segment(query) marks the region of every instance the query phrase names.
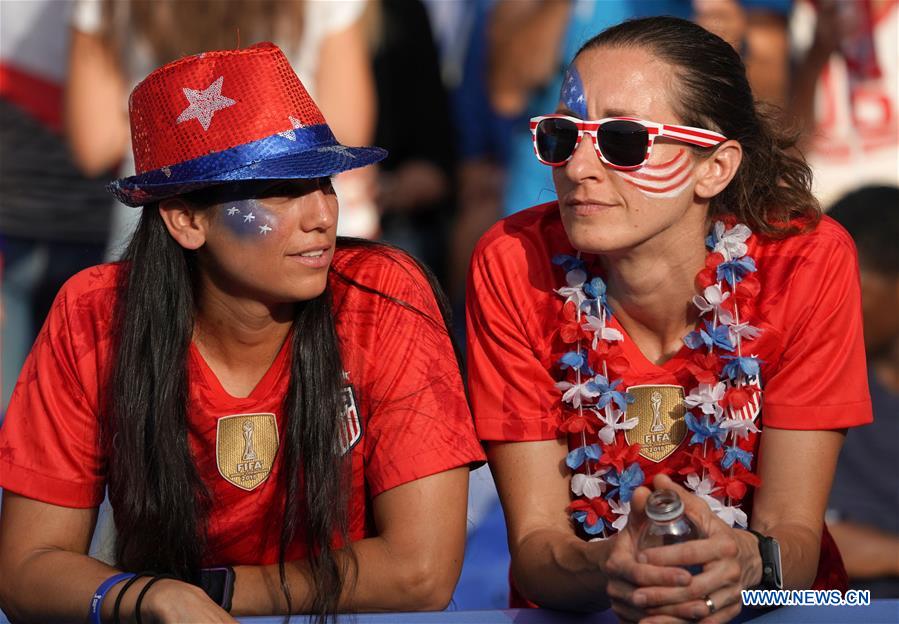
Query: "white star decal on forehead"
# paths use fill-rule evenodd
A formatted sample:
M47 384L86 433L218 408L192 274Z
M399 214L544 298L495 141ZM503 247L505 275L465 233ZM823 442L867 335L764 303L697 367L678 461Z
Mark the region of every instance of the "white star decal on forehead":
M294 129L276 133L279 135L291 141L296 141L296 136L294 131L302 128L306 127L303 123L294 117L290 115L288 118L292 125Z
M263 226L259 226L260 233L266 235L269 231L273 231L271 227L267 225L261 225Z
M350 152L349 148L342 145L333 145L331 146L321 147L316 150L319 152L333 152L341 154L355 160L356 156Z
M232 207L228 209L227 214L230 216L234 215L239 213L239 209L236 207Z
M255 215L251 212L245 215L244 216L244 222L249 222L255 220Z
M184 87L182 91L190 103L188 107L177 117L176 124L193 119L197 119L205 131L208 130L215 112L234 105L236 101L221 94L223 76L219 76L210 86L203 90L197 90Z

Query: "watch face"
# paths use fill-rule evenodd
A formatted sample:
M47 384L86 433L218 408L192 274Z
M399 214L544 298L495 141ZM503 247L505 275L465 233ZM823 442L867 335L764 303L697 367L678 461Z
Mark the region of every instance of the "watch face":
M783 589L783 584L782 569L780 548L778 543L774 538L766 537L760 541L760 552L763 568L762 583L766 588Z

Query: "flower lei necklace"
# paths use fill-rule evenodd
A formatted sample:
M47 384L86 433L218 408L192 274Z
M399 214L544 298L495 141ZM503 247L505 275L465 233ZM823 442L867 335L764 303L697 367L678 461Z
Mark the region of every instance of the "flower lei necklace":
M753 441L759 429L754 422L759 412L761 387L759 358L743 354L762 331L745 320L760 287L753 258L747 255L751 229L740 223L728 229L723 222L716 222L705 242L710 254L696 280L704 294L692 297L703 318L702 326L684 337L684 343L693 353L685 366L697 385L684 399L686 427L690 433L688 463L678 472L686 477L684 483L729 525L747 527L747 517L739 505L749 486L760 486L760 479L750 471L753 453L738 446L741 440ZM619 344L625 339L622 333L608 324L613 315L606 298L606 285L600 277L590 277L580 256L557 255L552 263L565 269L566 286L555 291L565 299L559 336L563 342L574 347L557 361L565 379L555 384L562 393L564 416L560 431L580 438L581 444L567 454L566 463L573 472L570 486L576 498L568 508L571 517L590 537L605 538L625 527L634 490L646 480L638 460L640 444L629 444L623 432L638 426L638 418L628 418L627 409L636 399L622 388L621 376L629 367ZM588 434L597 436L598 442L588 444Z

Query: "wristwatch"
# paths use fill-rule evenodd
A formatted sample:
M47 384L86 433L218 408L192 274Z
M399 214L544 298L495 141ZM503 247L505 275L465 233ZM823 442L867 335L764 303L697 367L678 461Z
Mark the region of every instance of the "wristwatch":
M205 568L201 569L195 584L199 586L212 600L226 611L230 612L235 580L235 574L233 568L229 566L220 566L222 567Z
M747 529L758 538L759 548L759 552L762 564L762 575L761 580L757 588L777 590L783 589L783 581L780 546L774 538L764 535L752 529Z

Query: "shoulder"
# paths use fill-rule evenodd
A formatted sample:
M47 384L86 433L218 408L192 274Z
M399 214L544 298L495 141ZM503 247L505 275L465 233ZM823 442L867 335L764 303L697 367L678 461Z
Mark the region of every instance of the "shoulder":
M330 282L336 303L341 304L345 298L373 296L382 301L394 299L422 310L431 311L435 309L435 292L421 264L406 252L394 247L378 243L339 241L332 265Z
M833 262L856 256L855 244L848 232L838 223L830 217L824 215L819 222L812 230L782 239L768 239L760 236L757 253L760 259L771 257L792 257L815 261L824 261Z
M522 269L531 268L536 265L545 265L547 259L559 253L571 253L572 249L564 230L559 213L558 204L554 201L524 210L500 220L483 235L476 246L473 256L473 264L478 265L499 263L520 265Z
M57 296L58 299L64 301L67 306L76 306L81 307L93 305L106 309L112 309L109 297L117 292L122 271L122 263L108 263L89 267L77 273L67 280L61 288Z

